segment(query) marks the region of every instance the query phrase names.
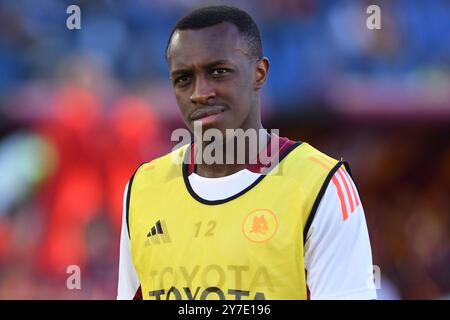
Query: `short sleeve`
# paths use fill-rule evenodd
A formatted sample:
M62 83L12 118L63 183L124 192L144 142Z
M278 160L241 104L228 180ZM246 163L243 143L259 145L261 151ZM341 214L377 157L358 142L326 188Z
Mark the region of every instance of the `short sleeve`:
M336 172L330 181L317 209L306 237L305 246L305 266L307 273L307 283L311 299L376 299L376 291L373 276L372 255L370 241L363 207L356 187L348 173L341 167Z
M118 291L117 300L130 300L135 298L136 294L140 288L140 284L137 273L134 266L131 255L130 246L130 240L129 236L126 216L127 206L126 202L128 191L128 183L125 188L123 200L123 204L122 223L120 241L119 273L118 286Z

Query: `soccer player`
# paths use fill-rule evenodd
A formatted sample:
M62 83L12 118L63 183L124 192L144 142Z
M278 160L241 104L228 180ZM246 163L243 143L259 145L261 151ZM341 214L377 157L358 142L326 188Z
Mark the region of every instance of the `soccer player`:
M292 141L263 129L260 116L259 93L267 78L270 60L263 56L259 30L250 16L240 9L224 6L200 8L182 18L175 26L169 38L166 56L173 88L181 114L188 128L194 132L196 123L204 130L213 129L225 135L227 130L238 129L262 132L254 143L245 145L243 162L234 161L219 162L197 161L199 154L213 142L200 139L181 147L162 157L140 165L125 187L119 270L118 299L347 299L376 299L376 292L373 280L371 248L362 204L346 163L327 156L305 142ZM233 150L225 147L223 156L235 161L236 155L229 157ZM256 145L257 157L252 157L250 149ZM181 163L173 160L178 157L185 160Z

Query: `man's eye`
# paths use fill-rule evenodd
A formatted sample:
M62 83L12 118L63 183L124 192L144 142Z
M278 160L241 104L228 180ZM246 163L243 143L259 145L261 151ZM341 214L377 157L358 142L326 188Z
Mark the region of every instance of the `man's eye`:
M230 72L230 70L225 68L215 68L217 69L213 69L211 73L214 76L222 75L226 74Z
M182 76L181 76L175 79L174 84L177 85L182 85L186 83L190 80L190 77L186 75Z

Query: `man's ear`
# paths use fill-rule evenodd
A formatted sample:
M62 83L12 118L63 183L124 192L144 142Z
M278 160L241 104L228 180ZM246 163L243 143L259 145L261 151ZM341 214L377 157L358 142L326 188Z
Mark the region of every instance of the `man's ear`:
M263 57L256 63L255 68L255 89L259 89L263 86L267 79L270 63L267 57Z

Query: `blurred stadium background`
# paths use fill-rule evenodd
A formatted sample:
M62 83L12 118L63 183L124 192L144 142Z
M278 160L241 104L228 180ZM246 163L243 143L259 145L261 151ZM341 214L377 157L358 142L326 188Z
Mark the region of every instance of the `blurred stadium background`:
M349 160L363 200L373 249L374 263L380 267L382 277L379 299L449 299L450 292L450 1L374 1L280 0L241 1L151 0L120 1L1 0L0 9L0 299L116 299L119 244L123 187L138 164L169 151L174 144L170 142L170 131L183 125L172 93L164 58L164 50L169 32L178 18L197 6L224 3L241 7L253 15L261 29L265 52L272 62L267 86L263 90L264 124L294 139L306 141L335 157ZM366 29L366 7L371 4L381 5L382 30ZM68 30L66 7L75 3L81 7L81 30ZM68 290L66 267L77 264L81 269L81 290Z

